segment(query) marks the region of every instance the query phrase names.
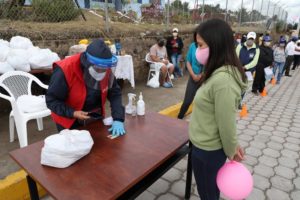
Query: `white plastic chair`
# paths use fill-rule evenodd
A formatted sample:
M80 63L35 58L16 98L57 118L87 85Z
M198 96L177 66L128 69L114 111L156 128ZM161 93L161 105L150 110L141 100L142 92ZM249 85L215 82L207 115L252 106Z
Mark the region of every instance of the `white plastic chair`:
M145 60L148 64L149 62L150 67L148 75L147 82L147 84L150 79L151 72L153 72L158 75L159 75L160 71L155 64L156 63L152 61L150 57L150 53L147 53L145 57ZM169 79L171 84L173 85L170 74L169 75L169 71L167 71L167 75Z
M37 78L31 74L26 72L18 71L10 71L0 76L0 87L4 88L8 92L9 96L0 92L0 97L10 101L12 108L9 118L10 142L14 142L14 124L16 124L16 127L20 145L20 147L28 146L27 129L27 122L32 119L36 119L39 131L43 130L43 125L42 118L50 115L51 113L49 109L42 110L37 112L28 113L24 113L19 107L16 102L18 98L23 95L32 95L31 91L32 81L36 82L39 86L45 89L48 89L48 86L44 84Z

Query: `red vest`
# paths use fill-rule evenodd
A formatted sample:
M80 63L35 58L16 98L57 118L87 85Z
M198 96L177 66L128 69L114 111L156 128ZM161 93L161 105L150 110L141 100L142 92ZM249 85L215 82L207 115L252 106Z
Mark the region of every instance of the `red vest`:
M69 88L69 94L66 100L65 99L65 104L72 108L76 111L82 110L86 97L87 93L85 83L83 77L83 72L81 68L80 59L81 54L77 54L63 60L57 62L53 64L53 68L59 66L62 70L64 74L67 84ZM101 101L101 106L102 116L105 117L105 102L107 97L108 87L109 78L111 73L111 69L108 69L104 78L100 83ZM70 128L76 119L74 118L69 118L57 115L53 111L51 114L52 118L55 122L55 123L59 124L65 128Z

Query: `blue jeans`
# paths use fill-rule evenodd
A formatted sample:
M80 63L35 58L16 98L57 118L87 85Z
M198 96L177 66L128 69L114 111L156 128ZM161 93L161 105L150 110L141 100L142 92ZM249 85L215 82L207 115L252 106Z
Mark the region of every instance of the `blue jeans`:
M171 60L175 68L174 69L174 75L182 76L182 71L180 67L180 62L182 55L177 53L175 53L171 55Z
M278 68L277 82L280 83L280 80L282 76L284 68L285 62L279 63L281 62L274 62L273 72L274 76L276 76L276 72Z
M194 146L192 148L192 166L197 186L197 189L201 200L219 200L220 194L220 192L217 186L216 180L217 174L219 170L224 164L227 158L223 150L223 149L212 151L208 151L200 149Z

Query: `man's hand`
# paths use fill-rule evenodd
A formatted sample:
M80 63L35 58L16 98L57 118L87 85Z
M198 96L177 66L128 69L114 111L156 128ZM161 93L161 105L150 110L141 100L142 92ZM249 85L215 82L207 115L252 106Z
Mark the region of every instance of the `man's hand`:
M86 120L90 118L88 115L88 112L80 111L75 111L73 115L74 118L81 120Z
M169 61L165 59L161 61L166 65L170 62Z

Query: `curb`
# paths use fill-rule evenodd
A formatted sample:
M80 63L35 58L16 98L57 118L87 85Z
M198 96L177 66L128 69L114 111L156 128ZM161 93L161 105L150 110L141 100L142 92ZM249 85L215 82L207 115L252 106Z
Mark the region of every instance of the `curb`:
M4 179L0 181L0 200L29 200L30 198L29 189L28 189L26 177L27 173L23 170L19 170L19 171L13 173L9 175ZM182 103L179 103L172 106L166 108L158 112L161 114L174 118L177 118ZM37 183L38 191L40 198L46 195L47 193L45 189L43 188ZM188 110L186 114L187 115L191 113L192 109L192 105L191 105Z

